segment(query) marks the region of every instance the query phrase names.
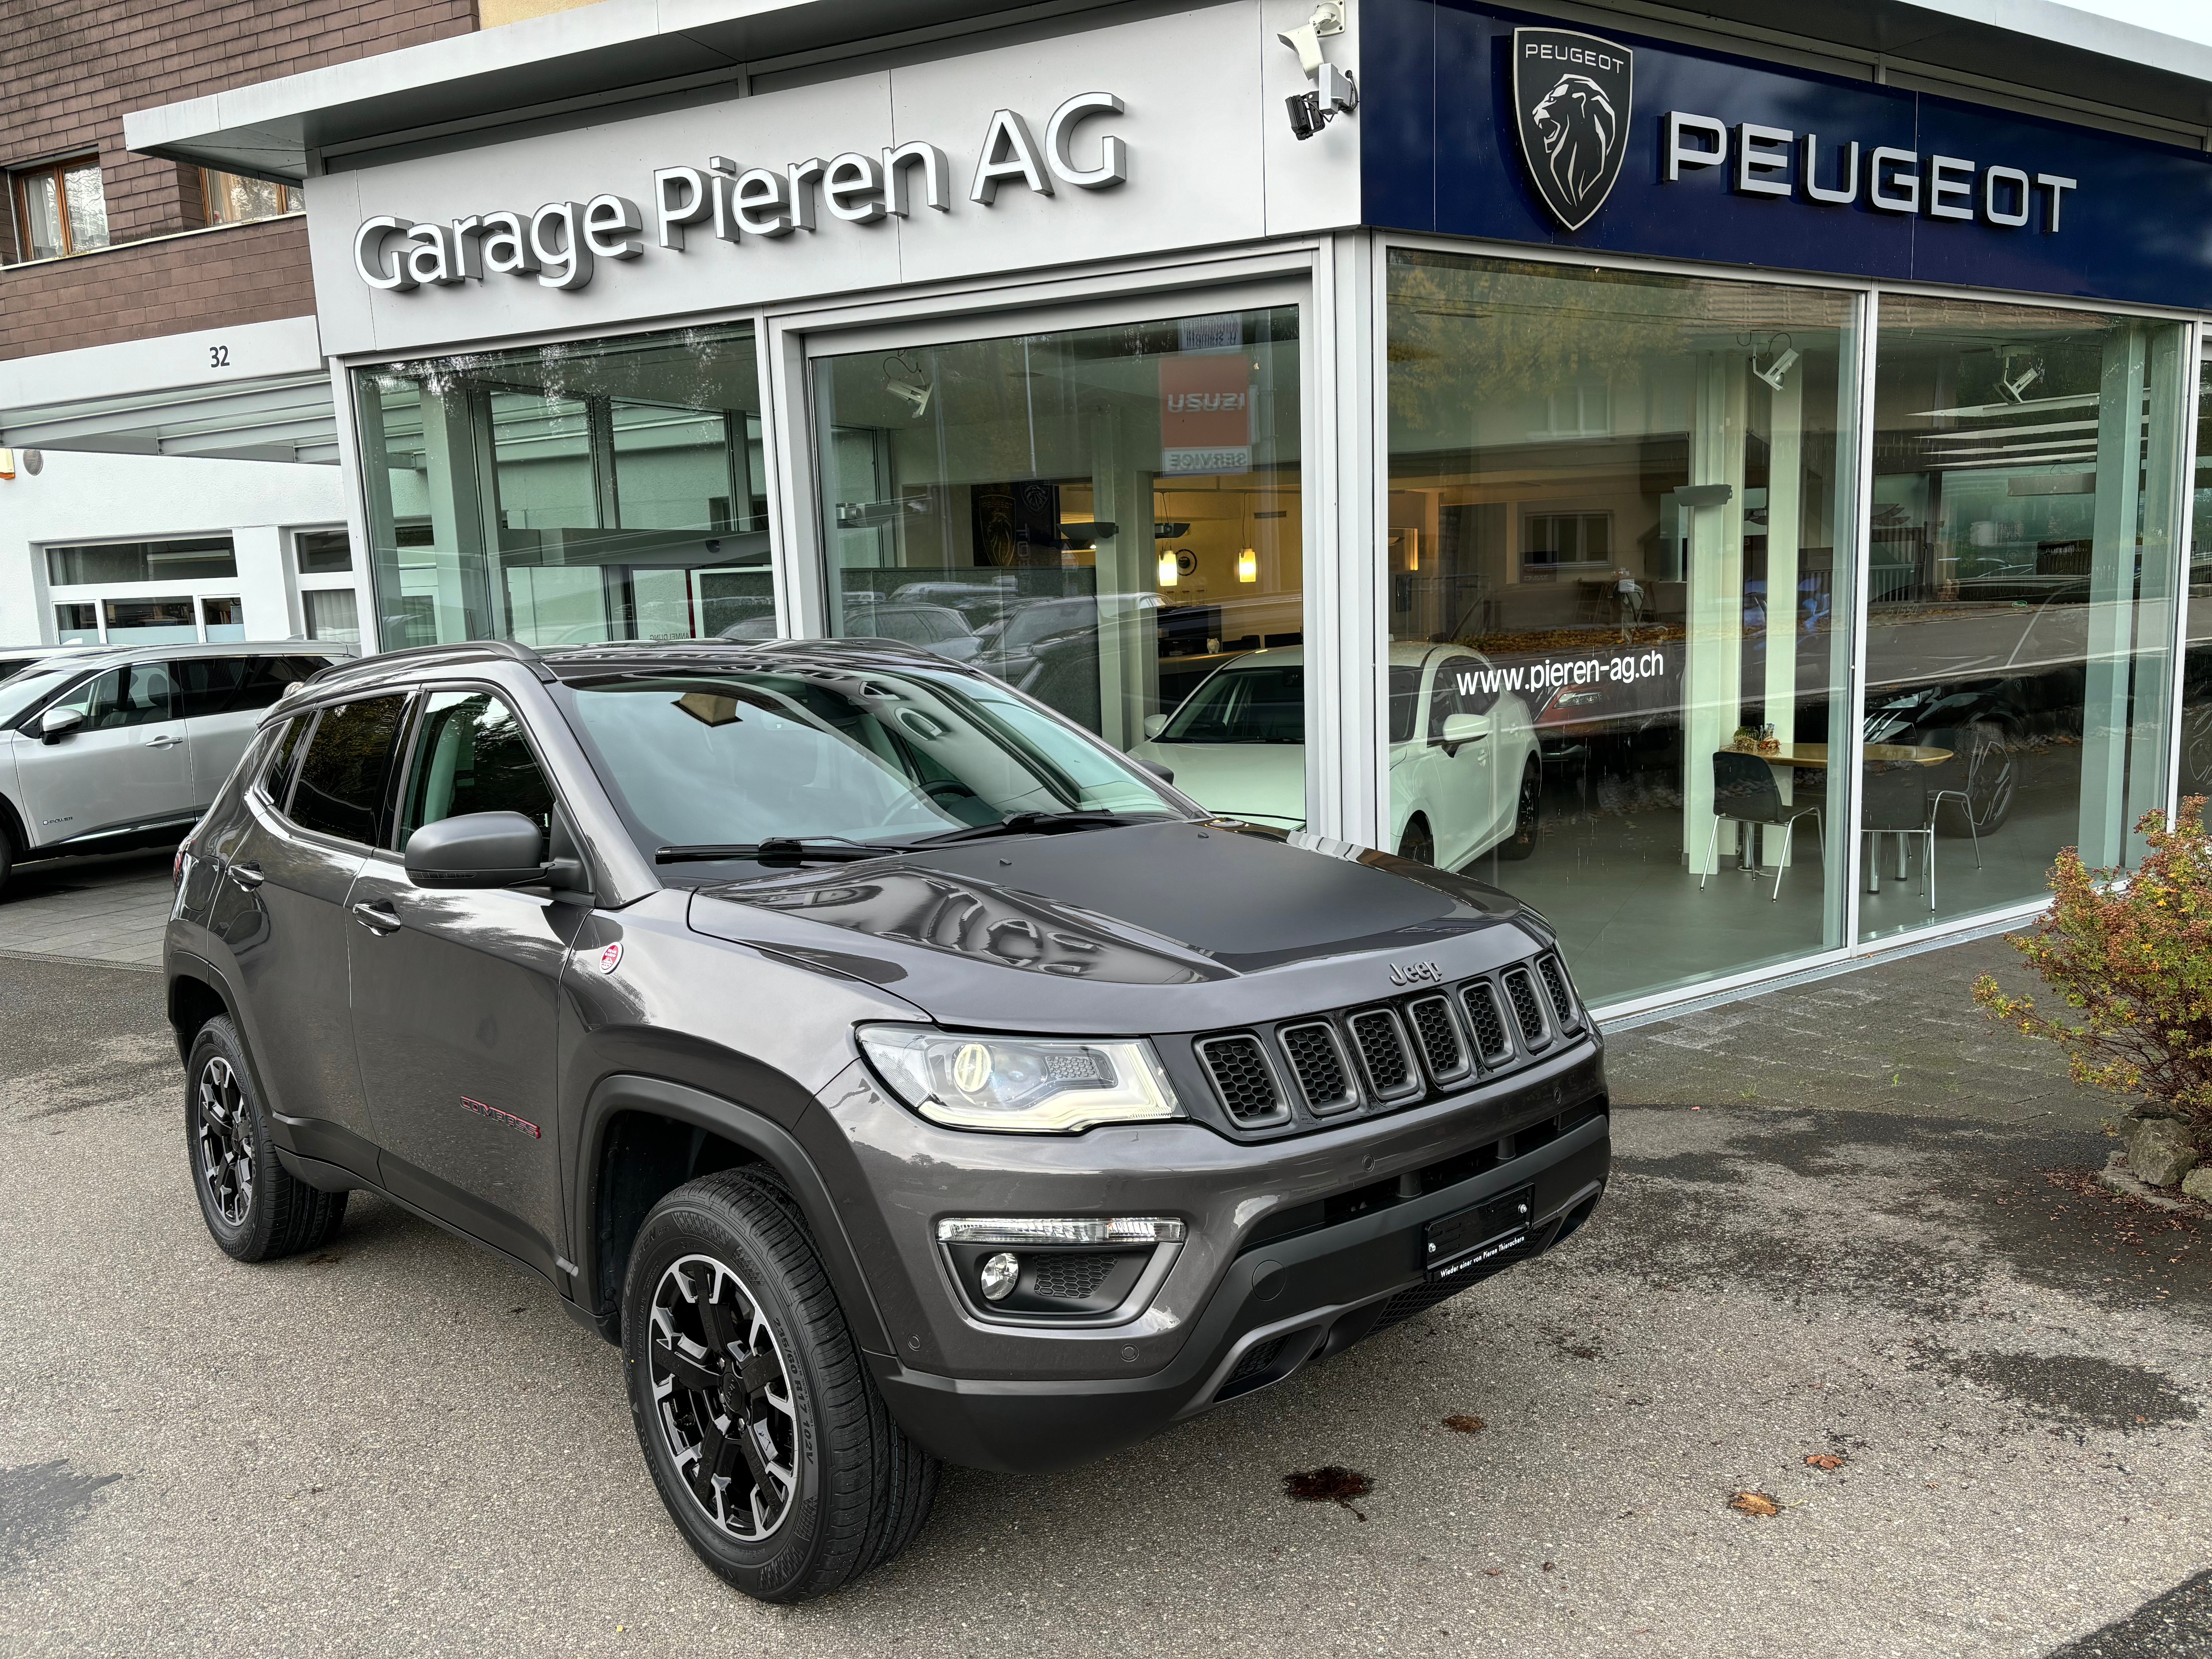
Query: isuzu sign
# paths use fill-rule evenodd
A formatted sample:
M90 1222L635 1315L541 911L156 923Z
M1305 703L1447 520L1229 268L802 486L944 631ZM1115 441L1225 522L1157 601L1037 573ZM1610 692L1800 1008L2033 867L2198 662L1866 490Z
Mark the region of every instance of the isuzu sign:
M1517 27L1513 35L1513 92L1521 151L1528 173L1543 202L1567 231L1578 230L1601 207L1620 176L1630 133L1632 113L1633 53L1630 49L1595 36L1554 28Z

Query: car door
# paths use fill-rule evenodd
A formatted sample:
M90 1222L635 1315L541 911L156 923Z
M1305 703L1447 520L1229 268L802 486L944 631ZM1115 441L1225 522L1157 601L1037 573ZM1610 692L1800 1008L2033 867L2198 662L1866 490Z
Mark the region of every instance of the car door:
M275 704L291 684L306 679L325 663L320 659L263 655L186 658L175 664L179 709L186 726L191 754L194 805L202 811L210 805L252 742L263 713Z
M222 890L210 913L210 930L228 953L240 990L238 1006L263 1087L304 1153L374 1177L377 1172L372 1123L355 1055L349 1000L346 901L356 876L390 820L386 798L408 697L389 693L304 714L300 735L287 735L272 752L271 773L246 795L250 823L227 850Z
M1497 698L1481 681L1482 663L1469 655L1444 656L1436 666L1426 707L1421 766L1424 792L1433 805L1432 827L1440 864L1453 868L1492 844L1498 835L1493 754L1498 746L1486 717L1474 737L1454 743L1445 738L1446 723L1461 715L1487 716Z
M30 838L40 846L169 823L187 823L195 814L188 734L176 710L172 664L155 661L118 665L60 697L47 709L72 709L83 716L82 724L52 742L41 739L36 720L15 747L17 773Z
M555 1063L558 980L589 905L516 889L462 890L416 888L398 852L416 828L474 811L520 811L551 832L555 796L520 719L502 696L483 687L455 687L429 692L411 738L397 830L362 869L351 893L346 946L351 973L355 1049L382 1152L383 1181L392 1192L556 1278L556 1258L563 1249Z

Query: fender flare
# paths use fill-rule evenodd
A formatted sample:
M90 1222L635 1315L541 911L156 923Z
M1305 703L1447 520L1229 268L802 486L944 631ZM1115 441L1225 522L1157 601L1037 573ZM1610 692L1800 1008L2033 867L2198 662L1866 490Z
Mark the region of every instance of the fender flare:
M737 1103L685 1085L633 1073L614 1073L601 1079L590 1093L579 1122L580 1166L571 1195L571 1235L579 1260L574 1296L580 1307L598 1316L620 1289L601 1284L596 1224L609 1121L624 1110L638 1110L690 1124L734 1143L767 1164L781 1176L803 1213L855 1339L862 1350L884 1356L893 1352L887 1330L829 1188L801 1144L789 1131L763 1115Z

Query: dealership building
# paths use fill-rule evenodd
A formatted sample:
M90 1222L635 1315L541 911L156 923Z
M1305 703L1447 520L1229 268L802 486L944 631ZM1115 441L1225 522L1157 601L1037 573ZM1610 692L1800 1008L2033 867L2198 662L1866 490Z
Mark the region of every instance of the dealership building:
M1557 927L1589 1000L1620 1015L2014 920L2036 908L2059 848L2124 866L2142 815L2212 776L2212 690L2197 668L2198 418L2212 276L2212 33L2197 42L2055 4L1869 4L1784 18L1759 4L1495 7L1448 0L988 5L979 0L611 0L131 114L131 151L297 188L303 197L344 548L365 649L506 638L544 648L605 639L890 635L1002 675L1228 814L1468 871L1528 898Z

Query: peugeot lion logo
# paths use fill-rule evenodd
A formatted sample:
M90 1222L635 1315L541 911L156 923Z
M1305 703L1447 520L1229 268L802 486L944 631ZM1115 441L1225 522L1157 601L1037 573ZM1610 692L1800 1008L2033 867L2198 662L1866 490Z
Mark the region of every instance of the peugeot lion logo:
M1597 37L1553 28L1522 27L1515 30L1513 89L1522 153L1531 179L1547 206L1568 231L1580 229L1605 202L1621 171L1630 122L1632 91L1632 51Z

